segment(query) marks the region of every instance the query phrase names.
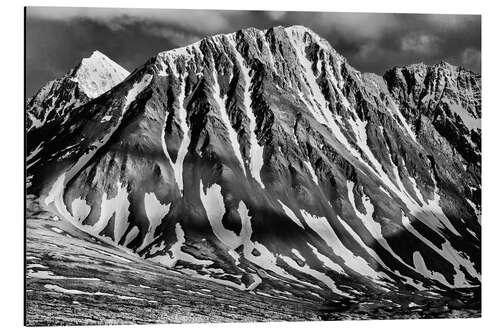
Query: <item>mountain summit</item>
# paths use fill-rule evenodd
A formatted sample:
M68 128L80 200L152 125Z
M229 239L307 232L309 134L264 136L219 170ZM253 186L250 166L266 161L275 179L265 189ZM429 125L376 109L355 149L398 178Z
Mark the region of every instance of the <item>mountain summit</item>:
M129 72L100 52L96 50L88 58L84 58L81 62L61 78L49 82L27 101L26 109L27 113L27 130L38 128L57 117L62 117L66 116L66 112L88 102L88 101L101 95L109 90L128 76Z
M79 85L82 91L90 98L95 98L106 92L119 83L129 75L129 72L97 50L92 53L90 57L82 59L81 63L69 73Z
M71 224L103 241L132 250L143 257L177 271L244 290L260 290L272 294L289 293L323 301L402 291L444 290L480 285L480 200L481 186L480 159L481 75L449 65L414 65L392 69L383 76L358 72L323 39L305 27L295 26L287 28L277 27L263 31L252 28L230 34L208 37L192 45L160 53L129 75L97 53L61 80L53 81L28 102L28 110L39 120L48 113L67 113L67 117L56 117L50 130L41 125L36 134L28 138L30 192L40 197L41 203ZM73 103L72 92L88 96Z

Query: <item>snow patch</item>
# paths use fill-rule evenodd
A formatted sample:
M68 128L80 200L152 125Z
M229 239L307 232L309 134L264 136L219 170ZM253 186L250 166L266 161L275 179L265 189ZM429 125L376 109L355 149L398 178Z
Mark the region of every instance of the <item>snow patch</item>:
M444 285L451 287L453 287L447 282L445 278L441 273L428 270L426 266L423 258L420 253L421 252L415 251L413 254L413 258L414 264L416 268L420 273L428 278L439 281L440 282Z
M100 122L103 123L104 123L111 120L112 116L111 115L107 115L103 117L102 118Z
M343 275L347 276L347 275L341 266L333 262L331 259L324 255L319 252L318 249L309 243L306 244L311 248L313 252L316 256L325 266L326 267L334 271Z
M378 273L372 268L368 264L364 259L353 254L350 250L345 247L334 231L325 217L319 217L311 215L306 211L301 209L301 212L306 222L326 243L333 251L335 254L343 259L346 265L354 271L360 274L377 280L379 277Z
M461 106L457 104L453 103L449 103L450 110L454 113L458 115L464 124L470 131L474 130L478 130L481 129L481 120L482 119L473 117L466 109Z
M374 212L374 207L367 195L363 193L362 198L362 203L366 211L366 214L359 212L356 206L355 202L353 188L354 190L354 183L348 180L347 185L347 189L348 199L356 215L363 223L363 224L369 232L372 237L385 249L395 258L401 263L412 270L414 268L407 264L406 264L402 258L394 252L386 240L382 232L382 228L381 224L374 220L373 216Z
M278 199L278 204L279 202L288 217L301 228L304 229L304 227L302 223L290 208L283 203L279 200Z
M179 79L181 80L180 88L181 92L179 98L178 118L180 122L180 127L183 133L183 136L181 142L174 165L174 173L177 184L181 193L183 193L183 168L184 160L187 154L190 143L191 135L187 122L187 112L184 106L185 94L185 82L184 77ZM164 152L168 157L168 154L164 140L164 135L162 141Z
M236 49L234 45L234 41L230 40L234 48L234 53L239 64L244 81L244 111L249 120L250 146L250 171L252 176L259 184L263 188L265 188L260 176L260 171L264 163L263 154L264 147L259 145L255 132L256 130L256 121L251 104L251 83L250 70L244 65L242 56Z
M162 204L157 198L154 192L145 193L144 200L146 214L149 221L149 225L148 230L141 246L136 251L141 251L145 247L154 239L155 229L160 225L162 220L168 213L170 209L170 203L166 204Z
M185 234L179 222L175 226L175 231L177 240L169 249L170 254L168 253L158 255L158 252L163 250L161 244L153 246L150 252L154 256L150 258L153 261L161 264L170 268L173 268L177 263L180 260L197 265L204 266L211 265L213 262L210 260L202 260L198 259L191 255L182 251L182 247L185 242Z
M402 223L408 231L413 234L434 251L454 266L455 274L454 281L455 287L469 287L470 283L465 278L464 273L460 269L461 266L465 268L469 274L479 280L481 279L480 274L476 270L468 258L465 258L453 248L448 240L447 240L442 244L441 249L436 246L430 241L419 233L411 224L408 217L402 211ZM430 276L436 276L427 274Z
M117 193L115 197L111 199L107 199L107 192L104 192L101 202L100 216L97 222L93 225L84 225L82 227L91 233L97 235L104 230L106 226L114 214L114 241L117 242L121 239L129 223L128 219L129 215L129 205L127 187L118 182L116 185L117 189Z
M245 174L245 170L243 160L241 154L240 146L238 140L238 136L231 124L225 104L226 97L222 98L220 96L220 88L217 77L217 73L214 69L214 91L213 96L218 107L221 119L229 135L228 137L234 153L239 163L239 166Z
M316 185L319 185L318 178L315 171L312 166L310 162L308 161L303 161L304 164L308 170L313 180Z
M346 297L351 298L353 297L342 291L338 288L333 280L325 274L318 271L312 269L305 263L304 266L300 266L292 259L288 257L284 256L280 256L289 266L298 271L311 276L325 284L333 293Z
M127 300L134 300L152 302L157 302L155 301L149 301L143 298L139 298L137 297L114 294L113 294L102 292L87 292L79 290L73 289L68 289L61 287L57 285L47 284L43 285L46 289L54 292L75 295L101 296L116 297L120 299Z
M220 185L214 184L206 190L206 194L204 193L202 181L200 179L200 198L207 214L208 219L214 233L219 240L228 247L233 250L240 245L240 242L237 235L232 231L225 228L222 223L222 220L225 213L225 207Z
M135 82L130 90L129 90L125 99L125 106L123 109L124 111L127 110L129 106L136 98L150 83L152 79L152 75L148 74L147 74L143 76L139 82Z
M125 79L130 74L125 69L98 51L94 51L90 57L82 60L81 65L75 73L75 79L85 94L91 98L95 98L106 92Z
M73 200L71 207L72 208L73 216L74 220L79 223L83 221L89 214L91 210L91 206L89 206L85 200L81 198L76 198L78 199Z
M38 146L30 152L30 153L26 158L26 162L30 162L41 150L42 152L43 145L45 142L41 141Z

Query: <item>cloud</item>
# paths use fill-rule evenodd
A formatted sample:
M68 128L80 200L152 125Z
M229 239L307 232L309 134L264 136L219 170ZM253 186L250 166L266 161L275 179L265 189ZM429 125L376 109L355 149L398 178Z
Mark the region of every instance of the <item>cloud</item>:
M270 11L265 13L273 20L276 21L281 19L284 18L287 13L288 12L282 11Z
M324 12L286 12L286 16L280 20L286 23L306 25L311 28L321 35L330 35L339 39L350 37L349 38L358 40L360 39L377 38L384 34L387 30L397 27L398 23L397 15L384 13L380 14L376 13L346 13Z
M203 38L203 36L194 33L186 32L173 28L161 26L162 25L155 25L147 27L140 28L151 34L167 39L175 45L178 46L182 46L193 43Z
M456 30L468 25L468 24L472 24L479 19L480 19L480 15L454 15L432 14L421 14L422 21L425 21L432 26L439 29Z
M481 69L481 51L471 48L466 48L461 55L461 60L464 67L476 70L476 71L480 71Z
M438 37L426 34L409 34L401 39L401 51L412 52L418 54L432 54L438 51L439 46L438 43Z
M89 8L67 7L29 7L27 13L30 18L58 21L72 21L80 19L85 19L95 21L106 25L113 30L119 30L128 25L138 22L152 22L175 25L186 30L211 33L226 29L229 25L227 15L223 11L207 10L189 10L167 9L140 9L118 8Z
M346 35L356 38L374 38L378 37L384 33L389 29L394 28L398 23L397 19L393 14L361 13L320 13L320 23L325 29Z

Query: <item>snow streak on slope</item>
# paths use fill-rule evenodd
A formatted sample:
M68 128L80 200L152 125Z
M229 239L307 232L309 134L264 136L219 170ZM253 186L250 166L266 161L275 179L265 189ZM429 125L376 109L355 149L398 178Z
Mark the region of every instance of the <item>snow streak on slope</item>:
M243 253L245 258L251 262L261 267L274 273L279 276L285 277L298 283L302 283L277 265L277 259L264 245L250 240L252 232L250 218L248 215L248 210L244 204L240 203L238 211L239 211L242 223L242 230L239 237L232 231L225 228L222 223L222 219L225 213L225 209L220 187L218 184L214 184L206 190L206 195L203 189L203 184L201 181L200 186L200 197L206 212L213 231L217 238L230 249L233 250L243 244ZM258 255L253 254L254 249L258 251Z
M218 81L217 73L214 69L214 87L213 85L214 92L213 96L218 107L220 114L221 119L225 127L228 132L228 136L231 146L239 164L239 166L245 174L245 170L240 148L238 141L238 136L231 124L225 104L226 97L222 98L220 96L220 87Z
M301 228L304 229L304 226L291 209L279 200L278 201L282 207L288 217Z
M249 156L250 160L250 171L253 178L259 183L262 188L265 188L260 176L260 171L264 163L263 154L264 147L259 145L256 135L256 121L251 104L251 83L250 70L244 65L244 61L234 45L234 41L230 39L234 49L234 53L238 62L244 82L244 111L249 120L250 146L250 152Z
M251 242L252 229L251 222L251 218L249 214L249 211L247 207L243 201L240 201L239 205L238 206L238 211L241 220L242 226L239 237L244 248L248 248L250 246Z
M214 233L220 241L231 249L234 249L240 245L240 241L237 235L232 231L227 229L223 226L222 221L225 211L224 199L221 193L221 188L218 184L214 184L206 190L206 194L204 193L203 184L200 180L200 197L206 212L209 221Z
M199 52L196 45L200 43L196 43L187 47L183 47L158 54L162 60L161 64L162 68L158 73L159 76L166 76L170 74L167 72L165 66L169 68L179 83L179 92L176 97L178 106L176 116L179 126L182 131L182 138L177 153L175 161L172 165L174 170L174 174L177 185L181 194L183 194L184 186L183 171L184 173L184 163L191 141L191 131L188 125L188 115L185 107L185 103L188 98L186 94L186 83L188 72L179 72L175 64L175 59L182 58L186 61L190 60L194 54ZM162 136L162 144L165 155L170 159L166 145L165 138L166 116ZM201 52L199 55L202 56Z
M309 161L304 161L304 165L305 165L310 174L312 179L316 185L320 185L319 184L318 178L315 171L313 167Z
M137 95L143 91L150 83L152 79L152 75L148 74L147 74L143 76L143 78L138 82L134 83L132 87L128 92L125 101L125 105L123 109L122 115L125 113L131 103L136 99Z
M471 285L465 278L464 274L461 269L462 266L472 276L480 280L480 274L475 269L472 263L470 263L467 259L462 257L451 245L448 240L445 240L440 249L416 230L411 224L407 216L402 213L402 222L406 229L417 237L439 255L447 260L451 264L454 266L455 274L454 281L455 287L465 287ZM421 273L427 273L424 269ZM431 277L436 275L427 275ZM424 266L420 265L421 269ZM417 271L420 268L416 267ZM449 285L447 282L445 285Z
M301 40L300 36L304 34L305 31L288 28L286 31L294 47L300 64L303 70L301 73L306 87L309 87L309 93L301 97L309 108L311 112L319 122L328 126L331 126L330 122L324 116L328 117L329 110L327 106L327 103L316 81L316 78L312 70L312 65L305 55L305 46L303 43L303 37ZM296 34L300 37L295 37L294 34Z
M454 228L443 212L439 205L439 195L435 192L433 201L429 203L424 203L421 207L407 191L400 179L398 169L394 166L395 181L399 188L395 188L392 183L385 183L393 190L394 190L407 206L411 214L418 218L435 231L442 234L435 226L442 226L450 230L458 235L458 231ZM436 246L412 227L408 221L407 217L403 215L403 225L412 233L426 244L435 250L436 252L455 266L456 276L456 280L459 285L467 284L459 267L460 265L466 268L469 273L473 276L479 278L479 275L468 260L464 258L459 254L451 246L448 246L449 253L437 248ZM370 214L364 216L358 212L354 203L354 199L352 191L353 187L352 183L348 181L348 196L355 211L362 220L366 223L370 223L367 227L377 241L397 259L404 264L404 261L397 255L393 251L387 243L384 238L377 230L378 228L373 218L369 218ZM425 275L425 271L418 271L427 277L436 277L436 275ZM417 196L421 197L420 193L416 187L415 190ZM367 201L364 199L365 209ZM448 240L444 245L449 244ZM440 279L436 279L440 282Z
M481 129L481 119L474 118L468 111L461 106L456 104L452 102L449 104L451 111L460 117L465 126L470 130L476 130Z
M363 223L374 239L378 242L392 255L402 263L406 265L402 259L394 252L387 242L382 232L381 224L374 220L373 216L374 212L374 207L367 196L363 193L362 199L362 203L366 211L366 214L360 213L356 207L354 199L354 192L353 194L354 183L349 181L347 182L348 194L348 198L354 211L358 217Z
M394 181L397 186L397 188L393 186L389 186L406 205L412 215L418 218L430 228L439 234L443 234L439 228L448 230L458 236L460 235L446 216L439 204L439 195L436 187L434 191L434 199L426 203L419 204L407 190L402 181L397 167L393 164ZM421 197L421 193L417 188L413 188L417 196ZM437 182L433 179L434 185ZM405 167L403 162L403 164L401 168Z
M312 269L306 263L302 266L298 265L297 262L290 258L285 256L280 257L291 267L301 272L311 276L320 281L330 288L333 293L346 297L353 297L348 294L338 289L338 288L333 280L325 274Z
M343 275L348 276L341 266L336 263L335 263L326 256L320 253L317 248L312 245L308 243L307 242L308 247L312 249L313 252L316 256L325 266L333 271Z
M368 264L364 259L355 255L347 248L343 244L334 231L325 217L317 217L310 214L304 210L300 210L306 222L325 242L332 250L335 254L343 259L346 266L360 274L371 278L375 280L379 279L378 273L371 267Z
M368 247L354 230L341 218L338 215L337 218L341 224L355 240L370 256L376 260L378 264L385 269L390 271L390 269L380 257L372 248ZM407 284L412 286L418 290L424 290L421 282L419 283L415 282L413 279L408 277L401 274L397 271L392 272L398 276ZM383 277L388 280L392 281L394 280L383 273L378 273Z
M182 251L182 246L186 243L185 234L180 223L176 223L175 228L176 242L169 247L167 252L163 253L166 249L162 246L154 246L151 250L153 257L150 259L156 262L168 267L173 268L177 263L180 260L197 265L205 266L207 265L211 265L213 262L209 260L202 260L198 259L191 255Z
M201 182L200 187L200 196L214 233L218 237L220 241L231 249L234 249L243 244L243 250L245 258L263 268L271 271L278 275L291 279L297 282L300 282L277 265L276 257L264 246L256 242L251 242L250 238L252 232L248 210L241 201L238 209L242 222L242 230L239 237L232 231L225 228L222 223L222 219L225 213L223 198L220 192L220 186L215 184L208 188L205 195L203 191L203 185ZM337 289L334 282L324 274L313 270L306 266L300 267L291 259L282 255L278 255L291 267L314 277L328 285L335 293L345 295L343 292ZM259 255L254 255L253 250L258 250Z
M437 272L433 272L427 269L426 265L423 258L419 252L415 251L413 255L413 259L416 269L428 278L435 280L436 280L447 286L451 286L446 280L444 276L441 273Z
M387 108L387 109L390 113L392 116L396 115L397 119L397 123L402 125L403 127L412 139L414 142L418 143L417 139L414 132L406 120L401 113L398 106L392 101L391 100L391 104L392 108Z
M117 195L113 198L107 199L107 193L103 193L101 204L100 216L98 221L94 225L90 226L84 225L83 228L88 230L93 234L100 234L107 225L112 217L114 216L114 241L118 242L123 235L128 225L129 208L130 204L128 200L128 193L126 187L119 182L116 184L117 190Z
M190 143L190 132L189 128L187 124L187 114L186 110L184 106L185 94L184 88L185 86L185 82L183 77L180 78L181 83L180 88L179 102L178 117L183 135L180 146L178 151L176 160L174 164L174 172L176 181L178 186L181 193L183 193L183 168L184 160L187 154Z
M156 228L160 225L162 220L168 213L170 209L170 203L166 204L162 204L157 198L154 192L149 193L145 193L144 199L146 214L150 223L148 230L141 246L137 251L139 251L151 243L155 236L155 232Z
M340 116L333 116L330 108L330 104L326 100L317 82L317 79L312 70L312 64L307 58L305 52L305 46L303 42L305 30L292 27L285 29L291 41L303 71L301 72L303 81L306 87L309 87L309 93L304 96L303 92L298 88L300 97L308 108L312 116L321 124L325 125L329 128L333 135L357 160L364 161L360 155L351 145L344 134L339 125L340 121ZM332 71L330 64L327 60L325 63L328 77L333 84L334 89L338 92L345 106L349 109L349 104L345 97L336 85L339 83ZM328 46L322 45L323 49Z

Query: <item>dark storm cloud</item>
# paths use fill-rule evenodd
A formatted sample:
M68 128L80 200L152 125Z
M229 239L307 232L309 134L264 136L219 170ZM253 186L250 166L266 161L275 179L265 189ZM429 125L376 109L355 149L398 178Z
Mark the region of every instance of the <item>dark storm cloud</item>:
M267 28L278 25L287 26L297 24L308 26L322 36L357 69L381 74L392 66L421 62L432 64L443 60L481 72L481 16L464 15L341 13L243 11L136 9L54 8L32 7L27 10L26 29L26 62L27 96L31 95L47 81L59 77L96 49L104 53L127 69L132 70L143 63L150 57L161 51L185 45L212 34L232 32L247 27Z

